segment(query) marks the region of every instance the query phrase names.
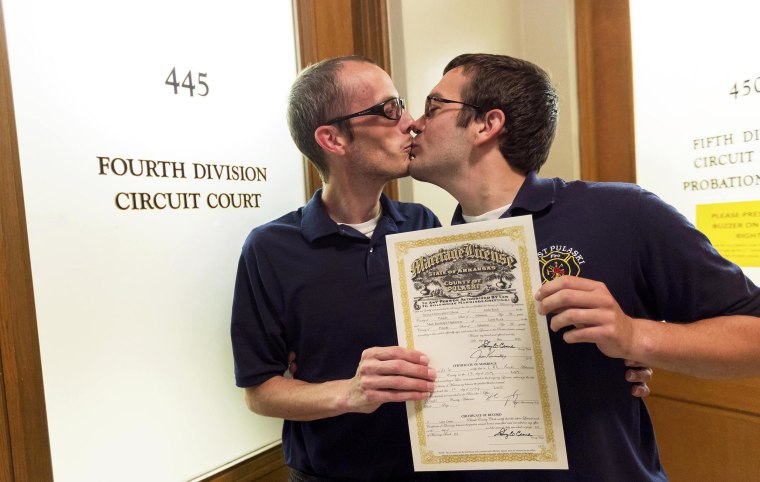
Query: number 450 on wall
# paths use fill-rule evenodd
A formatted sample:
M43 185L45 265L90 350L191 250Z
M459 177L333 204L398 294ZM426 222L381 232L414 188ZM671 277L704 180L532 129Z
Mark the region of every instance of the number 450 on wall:
M176 68L173 68L165 81L165 84L172 86L174 90L174 94L178 94L179 87L185 88L189 90L189 94L192 98L195 88L204 89L202 94L199 89L198 96L204 96L208 95L209 89L208 84L203 80L207 75L207 73L198 73L196 83L193 82L193 75L190 69L181 84L177 81Z

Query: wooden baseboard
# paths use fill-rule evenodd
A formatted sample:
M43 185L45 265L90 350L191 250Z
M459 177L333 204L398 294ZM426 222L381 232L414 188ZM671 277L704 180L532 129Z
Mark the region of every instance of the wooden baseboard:
M256 456L242 462L221 472L208 477L202 482L287 482L289 474L289 470L285 463L281 444L270 449Z

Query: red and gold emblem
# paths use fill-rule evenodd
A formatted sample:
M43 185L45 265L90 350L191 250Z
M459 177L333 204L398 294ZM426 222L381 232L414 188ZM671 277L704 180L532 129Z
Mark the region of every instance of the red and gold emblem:
M580 272L580 264L572 252L560 250L556 250L543 253L539 253L539 260L542 278L542 282L545 283L561 276L579 276Z

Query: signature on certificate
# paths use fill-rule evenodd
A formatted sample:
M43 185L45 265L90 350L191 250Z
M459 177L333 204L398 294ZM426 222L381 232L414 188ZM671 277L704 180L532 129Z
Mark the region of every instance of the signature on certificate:
M470 356L470 358L478 360L482 359L501 358L505 358L509 356L504 353L510 349L514 350L516 347L512 344L505 343L500 341L493 342L489 340L484 340Z
M511 437L531 437L534 435L529 432L523 432L520 430L513 430L506 426L501 428L498 432L493 435L495 437L502 437L508 439Z
M517 389L510 395L503 396L505 395L495 392L491 392L487 391L483 392L486 401L495 401L504 402L504 406L509 406L507 405L511 402L515 408L518 404L519 394L519 389Z

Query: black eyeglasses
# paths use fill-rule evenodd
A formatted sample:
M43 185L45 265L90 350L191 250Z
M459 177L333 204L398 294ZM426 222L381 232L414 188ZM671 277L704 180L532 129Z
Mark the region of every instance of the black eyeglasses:
M391 120L399 120L402 116L405 106L404 98L395 97L384 101L360 112L332 119L324 124L329 125L356 117L370 115L376 115L383 116Z
M460 104L466 106L471 107L479 111L482 109L479 106L460 101L453 100L436 97L431 96L427 96L426 99L424 114L427 119L431 116L430 110L431 102L434 101L442 103L456 104Z

